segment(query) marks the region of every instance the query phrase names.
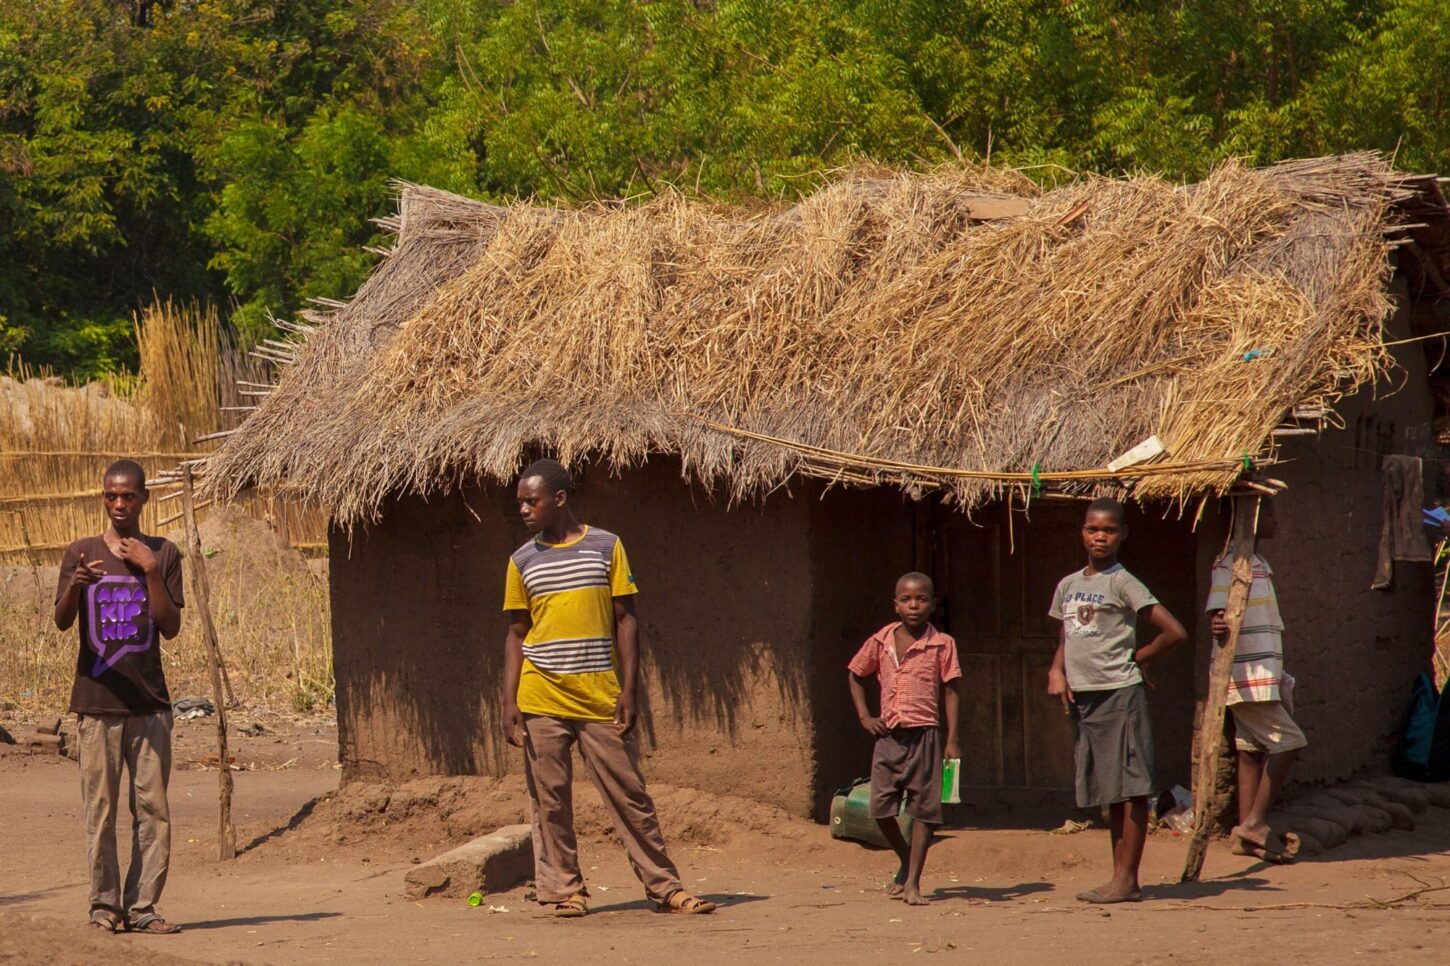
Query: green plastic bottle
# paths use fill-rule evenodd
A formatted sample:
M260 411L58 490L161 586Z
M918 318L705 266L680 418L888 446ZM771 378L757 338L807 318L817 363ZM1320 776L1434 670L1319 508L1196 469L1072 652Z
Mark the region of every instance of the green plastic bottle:
M474 891L468 898L469 907L479 907L483 902L483 894L479 891Z

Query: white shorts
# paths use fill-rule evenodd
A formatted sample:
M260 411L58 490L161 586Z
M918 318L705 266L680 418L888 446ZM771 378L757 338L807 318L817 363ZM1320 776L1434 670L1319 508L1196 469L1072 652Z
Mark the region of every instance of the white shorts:
M1263 752L1274 754L1300 749L1307 745L1307 739L1302 730L1294 721L1281 701L1243 702L1227 706L1234 717L1237 750L1245 752Z

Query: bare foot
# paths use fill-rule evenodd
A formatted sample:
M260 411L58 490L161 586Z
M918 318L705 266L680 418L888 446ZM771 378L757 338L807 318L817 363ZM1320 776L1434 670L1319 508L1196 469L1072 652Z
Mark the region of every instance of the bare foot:
M1277 864L1291 864L1294 860L1294 854L1297 850L1297 836L1294 836L1295 841L1293 849L1266 825L1260 827L1241 825L1231 829L1231 850L1233 854L1252 856L1266 862Z
M918 886L914 884L908 884L904 886L904 899L906 904L910 906L921 906L929 904L930 901L922 895Z
M907 857L900 857L900 866L892 881L887 885L886 894L890 899L901 899L904 894L908 871L908 861Z
M1124 883L1110 882L1105 885L1081 892L1076 895L1077 900L1094 904L1112 904L1124 902L1136 902L1141 900L1141 891L1136 883Z

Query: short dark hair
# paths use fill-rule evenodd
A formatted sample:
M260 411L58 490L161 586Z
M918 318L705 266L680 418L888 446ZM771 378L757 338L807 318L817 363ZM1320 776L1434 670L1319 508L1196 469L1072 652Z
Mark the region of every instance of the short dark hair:
M1115 516L1119 524L1125 523L1125 509L1123 504L1118 500L1108 497L1100 497L1092 501L1088 506L1085 512L1084 518L1096 512L1109 513Z
M906 582L918 583L925 586L934 599L935 593L934 582L931 577L921 572L913 571L904 574L897 579L895 586L899 587L901 583Z
M112 463L106 470L103 476L103 482L118 478L130 479L137 484L139 490L144 492L146 488L146 477L144 468L137 462L131 459L121 459Z
M562 491L570 495L574 493L573 481L569 472L561 463L552 459L545 458L536 460L527 466L519 475L519 481L535 477L540 478L551 493Z

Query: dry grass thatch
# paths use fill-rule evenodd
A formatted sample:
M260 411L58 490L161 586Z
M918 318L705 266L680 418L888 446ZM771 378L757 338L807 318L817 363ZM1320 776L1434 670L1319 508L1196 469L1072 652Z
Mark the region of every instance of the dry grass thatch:
M1156 178L1084 179L1045 194L1012 173L964 167L912 175L858 170L789 207L728 211L668 194L641 205L566 210L522 204L501 208L414 186L403 189L396 248L349 304L319 317L278 388L209 462L209 488L231 494L252 483L281 484L347 523L372 516L393 492L437 490L471 477L509 478L531 448L628 465L661 451L680 455L688 472L743 498L799 475L943 489L967 508L1035 481L1070 493L1113 488L1146 500L1225 491L1241 473L1244 459L1273 460L1273 429L1293 407L1325 407L1389 365L1380 330L1389 311L1387 239L1401 178L1376 154L1355 154L1253 170L1227 162L1201 184L1179 187ZM1167 449L1155 461L1112 475L1108 461L1155 433Z

